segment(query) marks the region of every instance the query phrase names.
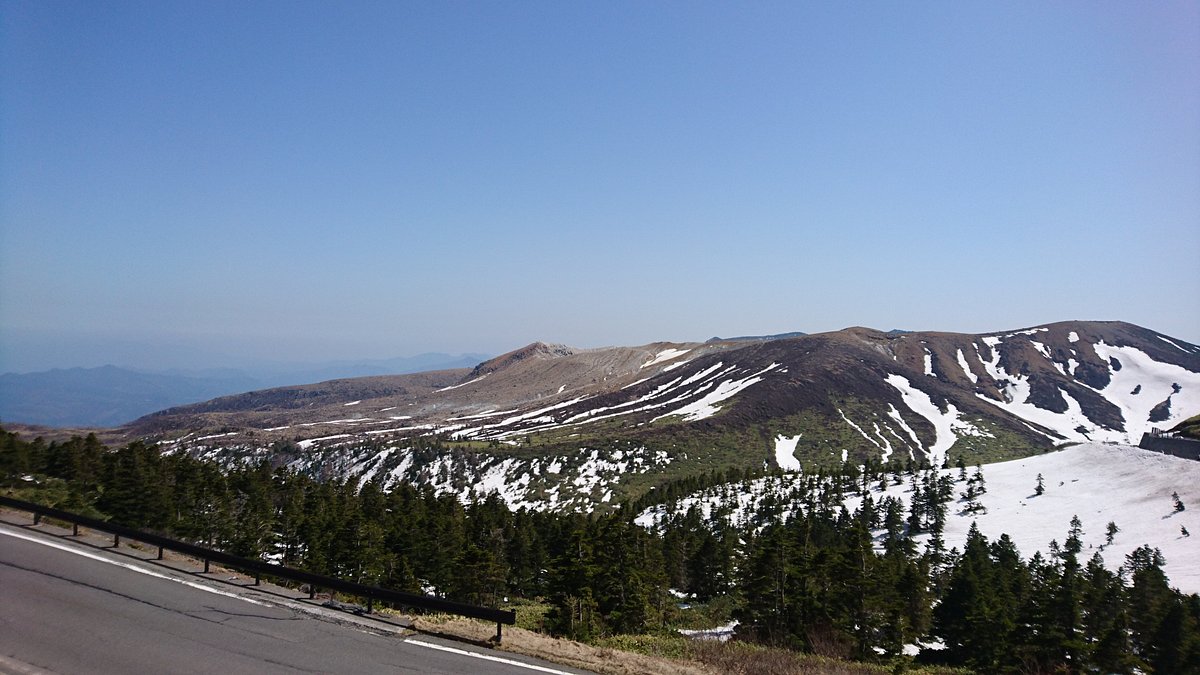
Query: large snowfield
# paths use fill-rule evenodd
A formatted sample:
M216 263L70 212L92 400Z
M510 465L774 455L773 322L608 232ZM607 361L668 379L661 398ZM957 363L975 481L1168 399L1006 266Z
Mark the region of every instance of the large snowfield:
M1172 585L1187 593L1200 593L1200 463L1133 447L1092 443L982 467L987 492L979 500L988 512L960 516L963 503L956 498L965 490L965 482L955 483L956 501L950 503L944 537L946 546L962 548L972 521L990 541L1007 532L1026 559L1037 551L1048 552L1050 540L1065 541L1072 517L1077 515L1083 524L1083 560L1100 550L1107 567L1117 570L1131 551L1146 543L1160 549L1167 561L1165 569ZM888 486L887 492L874 491L873 500L891 496L908 503L908 483ZM1120 528L1111 545L1104 548L1107 525L1111 520ZM1172 493L1177 491L1186 509L1176 513ZM1043 475L1044 494L1035 495L1038 474ZM846 502L853 511L862 501L856 497ZM957 478L959 469L942 470ZM1194 536L1184 537L1180 527L1185 527Z
M1088 443L1012 461L985 465L981 468L987 492L978 499L987 513L966 514L962 497L967 485L957 468L940 470L954 479L954 497L948 505L944 537L945 547L962 549L973 521L991 542L1007 533L1026 560L1039 551L1048 555L1051 541L1065 542L1072 518L1077 515L1082 523L1083 563L1100 551L1107 567L1118 571L1131 551L1145 544L1160 549L1166 560L1165 570L1173 586L1187 593L1200 593L1200 463L1125 445ZM733 523L747 524L769 494L785 495L802 474L792 473L707 489L669 506L651 507L638 516L637 523L652 528L667 511L682 513L695 506L706 519L720 506L728 507ZM908 476L898 485L889 477L885 491L875 484L870 493L877 506L888 496L902 501L907 512L912 492ZM1112 522L1120 528L1111 545L1105 546L1107 523ZM863 499L857 494L846 499L846 507L852 511L859 509ZM786 451L793 439L777 437L776 452ZM1036 496L1037 475L1042 474L1045 493ZM1172 493L1178 494L1186 510L1176 511ZM930 536L925 533L914 538L923 547ZM975 472L975 467L966 467L968 478ZM1180 528L1186 528L1193 536L1184 536Z

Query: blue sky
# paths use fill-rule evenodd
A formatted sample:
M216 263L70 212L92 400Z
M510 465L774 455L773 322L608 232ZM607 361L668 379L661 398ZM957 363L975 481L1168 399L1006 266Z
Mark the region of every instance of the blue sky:
M388 357L429 351L498 353L538 339L583 347L852 326L982 332L1068 319L1121 319L1200 343L1200 3L1022 2L1001 3L399 2L3 2L0 21L0 370L150 361L155 353L182 366L251 359L310 360Z

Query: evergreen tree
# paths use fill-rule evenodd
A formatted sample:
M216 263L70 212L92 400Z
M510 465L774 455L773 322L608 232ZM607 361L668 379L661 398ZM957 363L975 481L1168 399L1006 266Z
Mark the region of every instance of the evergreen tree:
M987 492L986 483L982 470L982 466L977 464L975 472L969 481L975 485L977 494L981 495Z
M553 559L548 591L551 607L545 618L546 629L552 634L585 641L604 634L605 630L601 613L592 591L592 587L600 566L593 553L594 533L583 523L577 521L571 524L562 553Z
M463 506L452 495L442 495L429 501L423 520L417 524L417 535L415 563L419 578L427 580L442 593L454 585L455 564L464 550L467 540L467 527L466 516Z
M596 601L606 621L606 631L613 633L641 633L661 628L661 612L664 602L666 578L662 571L661 549L649 540L646 532L626 518L612 516L602 519L597 536L598 549L604 551L605 564L597 567L593 587Z
M741 584L745 598L745 604L735 615L741 624L738 629L739 635L745 634L762 643L782 646L797 645L789 596L791 591L792 546L782 526L777 525L769 527L755 539L749 553Z
M304 547L304 541L302 537L306 488L308 487L308 479L295 474L290 474L283 470L278 470L274 476L272 496L274 509L276 516L275 525L281 556L280 562L287 566L297 565Z
M171 481L162 470L163 464L156 448L137 441L106 457L103 477L106 488L97 501L97 508L109 515L114 522L132 527L162 530L169 526L172 520L171 495Z
M9 484L15 484L39 468L37 459L32 451L31 444L27 443L20 439L19 435L0 429L0 479Z
M272 497L273 487L271 469L265 461L251 469L236 470L230 474L229 483L233 495L234 521L233 535L228 545L229 552L245 557L260 558L266 553L273 551L275 540L275 505Z
M706 602L729 591L732 578L732 548L728 540L718 533L706 532L700 536L698 548L688 561L688 576L691 581L687 588L699 601Z
M187 459L180 459L174 463L175 490L173 495L174 529L183 537L209 547L221 548L232 536L234 527L234 513L233 502L226 477L215 465Z
M450 588L450 596L462 601L480 605L497 606L506 591L505 581L507 569L503 563L492 550L468 543L456 567L457 572Z
M837 610L831 622L840 632L853 637L855 658L863 659L872 658L880 637L888 628L890 604L885 597L891 590L891 583L873 551L870 529L873 511L869 511L865 504L840 530L839 554L831 570L831 577L836 580L832 601Z
M335 570L335 543L339 528L338 524L341 516L335 485L329 482L319 482L306 494L301 530L301 537L304 542L304 552L302 563L304 569L321 574L330 574Z
M1162 568L1165 563L1160 551L1143 545L1127 556L1126 567L1131 576L1132 586L1129 591L1129 617L1134 654L1143 661L1156 673L1200 672L1200 648L1197 625L1200 618L1197 614L1195 596L1187 603L1170 588Z
M508 574L507 585L517 595L525 597L536 597L545 593L545 570L549 563L543 538L540 533L534 517L524 508L513 514L511 523L507 529L505 540L505 557L508 562Z
M1098 553L1090 559L1084 572L1081 601L1082 611L1081 627L1087 650L1085 662L1089 669L1107 673L1130 673L1137 665L1137 661L1132 655L1132 647L1129 641L1129 621L1126 609L1125 588L1119 576L1108 571L1104 566L1102 559Z
M1046 558L1038 551L1028 562L1029 578L1029 589L1021 606L1018 631L1013 649L1012 658L1021 670L1028 672L1053 672L1061 664L1063 635L1058 625L1058 607L1057 590L1061 584L1062 576L1057 557Z
M1053 591L1052 607L1060 636L1058 644L1053 647L1059 652L1061 661L1068 664L1078 664L1082 662L1085 645L1080 631L1081 619L1081 565L1077 557L1082 549L1082 524L1077 516L1073 516L1068 535L1063 547L1060 582Z
M945 642L947 654L953 663L962 664L984 671L996 671L1007 654L1009 647L1009 636L1013 628L997 593L999 584L990 555L988 543L973 522L963 552L952 568L946 590L934 613L934 633Z

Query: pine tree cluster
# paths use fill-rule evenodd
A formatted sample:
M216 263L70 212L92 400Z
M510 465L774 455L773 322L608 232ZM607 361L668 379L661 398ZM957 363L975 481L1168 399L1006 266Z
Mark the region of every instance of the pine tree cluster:
M259 462L224 472L211 463L137 443L110 451L93 436L57 443L27 441L0 428L0 486L63 509L105 517L125 525L166 533L227 551L366 583L499 607L517 598L543 600L549 607L541 627L547 633L581 639L665 631L678 610L671 588L700 602L731 597L740 639L858 660L889 661L913 644L942 645L922 652L921 660L990 672L1200 673L1200 598L1170 589L1161 554L1146 545L1133 552L1119 574L1108 571L1099 555L1080 561L1083 522L1073 518L1063 545L1024 561L1007 535L991 543L973 527L961 554L941 542L946 510L956 493L952 474L907 467L911 508L891 496L873 502L870 486L888 484L889 474L874 466L760 481L775 488L764 492L748 519L735 519L727 500L709 508L666 508L702 488L737 499L732 482L750 478L746 473L708 475L658 487L662 516L650 530L634 523L634 516L656 501L649 497L604 516L511 510L495 495L464 504L453 497L401 484L385 492L377 482L353 483L318 479ZM965 481L961 502L974 501L985 488L980 468ZM844 502L857 493L862 505L851 513ZM892 484L902 485L901 469L891 470ZM913 535L930 535L920 551Z

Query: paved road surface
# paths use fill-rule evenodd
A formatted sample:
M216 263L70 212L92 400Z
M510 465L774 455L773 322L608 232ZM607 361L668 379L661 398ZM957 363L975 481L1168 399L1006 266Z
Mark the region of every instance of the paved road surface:
M0 523L0 673L85 673L90 674L167 673L496 673L508 675L579 672L561 666L420 635L404 637L393 627L368 620L353 621L329 611L256 593L23 528Z

